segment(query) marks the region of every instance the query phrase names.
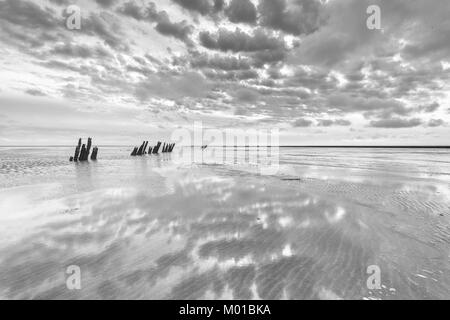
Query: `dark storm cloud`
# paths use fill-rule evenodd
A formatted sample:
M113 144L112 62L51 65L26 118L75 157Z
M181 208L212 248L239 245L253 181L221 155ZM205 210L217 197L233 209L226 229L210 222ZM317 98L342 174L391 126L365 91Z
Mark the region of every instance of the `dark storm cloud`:
M256 23L257 17L257 13L255 5L249 0L231 0L230 4L226 10L226 14L230 21L234 23L245 23L252 24Z
M422 124L422 120L418 119L419 118L409 119L394 118L392 119L385 119L372 121L370 122L370 126L376 128L389 128L393 129L400 128L411 128L419 126Z
M261 0L258 8L260 15L261 25L295 35L309 34L317 30L320 26L322 22L322 5L320 1L316 0Z

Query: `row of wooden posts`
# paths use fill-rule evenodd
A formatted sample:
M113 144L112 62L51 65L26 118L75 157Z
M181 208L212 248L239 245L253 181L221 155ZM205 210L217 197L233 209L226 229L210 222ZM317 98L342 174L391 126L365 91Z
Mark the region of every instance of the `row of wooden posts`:
M82 140L83 139L79 138L78 145L76 146L74 156L70 157L70 161L72 162L76 162L80 161L81 162L88 161L92 145L92 139L88 137L87 146L86 144L82 144ZM90 157L93 161L97 160L98 151L98 147L96 146L95 146L92 151L91 157Z
M71 162L81 162L88 161L90 154L90 158L93 162L97 160L98 151L98 147L96 146L92 149L92 153L91 155L92 139L89 137L86 144L82 144L82 140L83 139L79 138L78 145L76 146L74 156L69 157ZM135 147L132 152L130 156L141 156L147 154L158 154L162 144L162 153L171 153L175 147L175 143L164 143L158 142L154 147L148 147L149 141L144 141L140 147ZM149 151L147 153L147 146Z
M158 141L158 143L153 147L148 147L148 141L144 141L140 147L135 147L132 152L130 156L141 156L147 154L158 154L162 143ZM175 143L167 144L169 143L164 143L162 147L162 153L171 153L175 147ZM148 148L148 153L147 150L147 146Z

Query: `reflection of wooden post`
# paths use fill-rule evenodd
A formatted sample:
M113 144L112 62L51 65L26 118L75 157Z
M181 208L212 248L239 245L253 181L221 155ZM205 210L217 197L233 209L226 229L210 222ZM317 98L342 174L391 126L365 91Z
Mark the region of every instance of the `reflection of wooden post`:
M149 147L148 154L152 154L152 147Z

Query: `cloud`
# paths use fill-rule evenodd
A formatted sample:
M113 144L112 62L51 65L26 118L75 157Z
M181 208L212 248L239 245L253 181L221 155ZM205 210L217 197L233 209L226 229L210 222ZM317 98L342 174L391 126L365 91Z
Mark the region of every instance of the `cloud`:
M293 124L294 127L311 127L313 125L313 121L306 119L302 118L298 118L300 119L295 120Z
M6 0L0 3L0 19L23 27L32 28L39 28L47 30L56 28L60 22L56 17L56 12L52 9L47 7L43 8L36 3L20 0Z
M422 105L418 107L418 111L420 111L428 113L432 113L439 109L440 105L439 103L435 102L432 103L427 105Z
M395 115L399 115L403 116L408 115L414 110L409 109L401 102L391 99L382 99L374 97L365 98L347 94L339 93L341 94L333 94L328 97L327 102L330 108L335 108L347 112L361 112L367 117L376 116L385 119L390 118Z
M163 35L171 36L184 42L190 46L194 45L189 37L193 30L193 26L189 25L186 20L178 22L172 22L169 17L166 11L157 11L156 5L152 2L148 3L146 7L142 7L131 1L125 3L117 9L117 12L123 15L134 18L135 20L142 21L146 21L155 25L155 30Z
M33 96L39 97L46 96L46 94L40 90L38 89L28 89L24 92L27 94Z
M191 41L189 37L194 28L185 21L183 21L176 23L171 22L167 14L164 11L160 16L157 24L155 28L160 34L171 36L176 38L190 45L191 45Z
M171 0L174 2L185 9L203 15L207 15L222 10L225 1L221 0Z
M52 55L64 56L62 57L81 58L83 59L95 57L102 58L110 57L111 56L110 52L105 49L104 47L100 46L91 47L84 44L65 43L63 44L58 44L48 52Z
M206 97L212 88L212 84L210 83L197 72L187 72L187 73L175 75L173 74L155 74L149 75L146 79L135 86L134 95L141 101L145 101L153 97L158 97L168 99L180 99L188 97L191 98L201 98Z
M226 14L230 21L234 23L242 23L255 24L257 19L257 13L255 5L249 0L231 0L230 4L226 10Z
M348 120L342 119L332 120L327 119L323 120L319 120L318 122L318 126L322 127L339 126L350 126L351 124L352 123Z
M286 55L286 46L283 39L270 34L262 29L258 28L251 33L244 32L239 28L237 28L233 31L225 29L221 29L216 33L212 33L208 31L204 31L199 34L199 37L201 45L211 50L221 51L227 53L243 53L252 59L255 66L260 67L268 63L276 63L285 59Z
M417 118L411 119L407 119L395 118L393 119L385 119L373 121L370 122L370 126L376 128L388 128L392 129L397 128L409 128L416 127L422 124L422 120L421 120Z
M147 9L143 8L132 1L129 1L125 3L122 6L117 9L117 12L126 16L131 17L137 20L143 20L147 18L148 14L148 9L151 13L152 7L147 8ZM154 11L154 6L153 9Z
M244 58L239 58L231 56L214 54L214 55L201 54L192 56L190 63L193 68L207 68L223 70L227 71L240 70L249 70L251 67L251 60Z
M320 1L314 0L261 0L258 8L260 15L261 25L295 35L309 34L312 33L318 29L322 23L322 6Z
M109 8L113 6L116 2L118 0L95 0L95 2L99 5L104 8Z
M254 103L258 100L259 96L258 92L254 90L246 88L242 88L237 90L236 91L234 94L235 100L240 102L247 103Z
M89 17L82 19L82 27L80 31L85 34L102 39L104 42L112 48L119 51L129 51L129 46L128 41L122 35L122 26L119 20L112 15L108 14L101 14L91 13Z
M284 48L284 43L281 39L269 36L266 32L261 29L256 29L253 34L249 34L236 27L235 31L231 31L224 29L220 29L217 34L211 34L210 32L206 31L200 33L200 40L203 46L209 49L224 51L239 52L252 52L268 50L276 50L280 48Z
M428 127L435 127L444 126L445 124L445 122L441 119L433 119L428 122Z

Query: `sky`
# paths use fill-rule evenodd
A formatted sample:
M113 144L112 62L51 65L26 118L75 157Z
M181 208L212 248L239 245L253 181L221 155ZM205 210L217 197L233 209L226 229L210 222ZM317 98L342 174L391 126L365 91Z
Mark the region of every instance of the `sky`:
M134 145L143 140L168 140L176 130L192 128L195 122L202 122L204 129L233 130L277 129L281 145L449 145L450 101L450 0L161 0L157 1L101 0L0 0L0 145L72 145L81 137L91 136L100 145ZM78 5L81 13L81 29L68 29L66 20L71 16L70 5ZM380 29L368 28L367 21L371 16L366 9L373 4L380 8Z

